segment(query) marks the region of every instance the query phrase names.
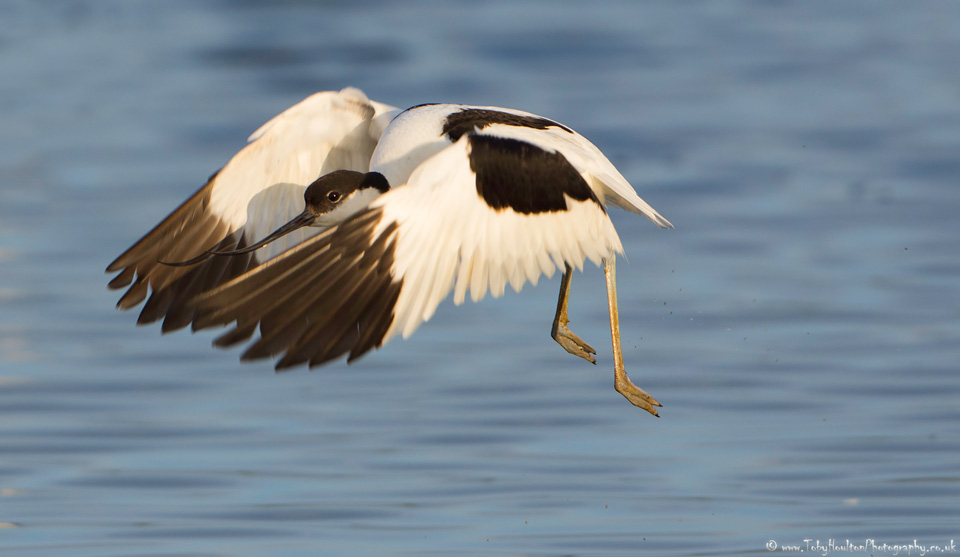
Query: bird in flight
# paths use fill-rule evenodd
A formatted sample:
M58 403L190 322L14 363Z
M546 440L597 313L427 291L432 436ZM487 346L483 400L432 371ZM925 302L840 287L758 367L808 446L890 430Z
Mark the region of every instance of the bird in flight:
M564 124L520 110L452 104L424 104L403 110L370 100L356 87L315 94L263 124L240 151L201 188L106 268L119 274L108 284L112 289L128 288L116 305L125 311L145 302L137 324L162 321L162 331L233 325L213 343L224 348L249 340L259 329L259 337L244 351L243 360L280 356L277 370L306 363L314 367L347 354L349 362L398 335L408 338L452 291L455 303L501 295L508 284L518 293L524 284L562 270L560 293L551 335L568 352L595 364L596 350L569 329L567 311L572 272L588 259L605 271L614 361L615 388L633 404L656 416L660 403L628 379L621 354L614 258L624 250L606 210L609 205L642 215L663 229L673 226L644 201L596 146Z

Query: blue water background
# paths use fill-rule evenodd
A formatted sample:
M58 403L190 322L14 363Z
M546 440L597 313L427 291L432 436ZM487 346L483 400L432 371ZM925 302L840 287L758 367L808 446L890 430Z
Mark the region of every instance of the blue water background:
M0 551L28 555L741 555L814 543L947 545L960 534L960 3L877 1L560 2L511 0L487 2L3 2L0 11ZM161 335L157 327L135 327L136 314L115 311L117 293L106 290L105 265L203 183L266 119L311 93L351 85L395 106L447 101L518 107L560 120L592 139L676 229L664 232L632 214L611 212L628 254L618 267L624 354L630 376L665 404L659 421L631 406L614 391L602 271L590 267L574 277L570 326L600 351L596 368L566 354L548 336L559 280L458 308L448 301L410 340L397 340L357 362L275 375L270 363L239 364L237 352L210 348L214 333Z

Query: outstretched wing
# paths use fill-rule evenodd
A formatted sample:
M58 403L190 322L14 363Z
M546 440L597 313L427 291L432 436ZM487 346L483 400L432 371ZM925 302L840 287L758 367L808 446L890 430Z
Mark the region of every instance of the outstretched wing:
M163 331L181 328L193 320L195 312L185 303L199 293L225 282L316 233L316 229L305 229L253 254L230 259L214 258L192 266L163 265L190 260L212 249L220 251L242 247L259 239L303 210L303 189L322 174L338 169L366 171L378 139L395 111L393 107L371 101L358 89L348 88L341 91L317 93L273 118L249 137L250 143L235 156L198 191L107 267L107 272L120 272L109 284L112 290L130 286L117 304L123 310L138 306L152 290L137 323L149 323L164 318Z
M462 304L468 290L476 302L489 291L494 297L502 295L508 283L518 292L527 280L535 284L541 274L551 275L565 264L580 268L586 258L597 264L623 249L603 206L582 175L560 154L514 139L469 133L419 166L404 187L394 188L374 201L366 211L198 298L198 328L237 322L221 345L246 340L259 322L260 338L245 351L244 360L283 354L277 369L308 362L313 367L348 353L351 360L399 335L409 337L453 289L455 303Z

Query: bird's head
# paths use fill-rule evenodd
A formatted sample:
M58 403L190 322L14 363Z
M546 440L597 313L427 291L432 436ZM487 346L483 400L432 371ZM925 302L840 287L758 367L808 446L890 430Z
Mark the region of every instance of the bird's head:
M301 216L308 221L307 215L312 215L313 219L308 225L327 227L339 224L368 206L375 198L389 190L389 185L385 177L377 172L364 173L346 170L338 170L320 177L308 186L304 194L305 210Z
M167 263L176 266L192 265L214 255L237 255L252 252L294 231L307 226L318 227L330 227L343 222L369 205L375 198L389 190L389 184L384 176L376 171L366 173L344 170L338 170L320 177L307 187L304 195L305 207L303 212L261 240L249 246L232 251L206 252L200 256L189 261L178 263Z

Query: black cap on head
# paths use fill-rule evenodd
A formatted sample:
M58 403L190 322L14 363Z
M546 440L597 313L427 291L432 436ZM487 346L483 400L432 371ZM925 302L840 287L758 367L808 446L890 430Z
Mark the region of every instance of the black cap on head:
M372 188L378 190L381 194L389 191L390 186L386 178L378 172L369 172L364 175L360 188Z
M347 170L338 170L320 177L307 187L304 197L307 208L318 214L322 214L332 211L339 202L357 190L372 188L384 193L389 190L389 185L386 179L382 174L375 172L364 173Z
M365 174L359 172L346 170L338 170L320 177L307 187L304 194L306 206L316 213L327 213L342 199L359 188Z

